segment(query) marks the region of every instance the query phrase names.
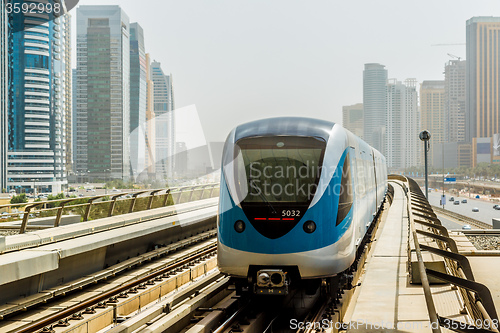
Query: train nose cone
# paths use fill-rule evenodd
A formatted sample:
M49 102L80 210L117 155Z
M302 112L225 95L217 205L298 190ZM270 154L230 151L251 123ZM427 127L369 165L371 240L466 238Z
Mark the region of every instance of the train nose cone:
M267 285L269 283L270 279L270 278L269 274L263 272L258 275L257 280L258 285Z

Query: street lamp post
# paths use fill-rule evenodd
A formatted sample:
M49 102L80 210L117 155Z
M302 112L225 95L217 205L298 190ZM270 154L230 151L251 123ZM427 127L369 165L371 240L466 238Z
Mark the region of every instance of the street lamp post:
M445 209L445 180L444 169L445 151L444 146L444 142L440 143L442 144L442 198L441 198L443 209Z
M424 143L424 147L425 165L425 192L426 198L428 201L428 160L427 156L428 150L428 140L429 142L431 135L426 129L419 134L420 141L421 139Z
M33 183L34 181L33 188L33 194L35 198L35 200L37 195L36 182L38 179L32 179Z

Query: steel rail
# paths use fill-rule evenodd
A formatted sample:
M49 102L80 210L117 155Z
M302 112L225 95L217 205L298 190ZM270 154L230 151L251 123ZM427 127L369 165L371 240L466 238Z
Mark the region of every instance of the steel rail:
M216 252L216 245L213 245L203 251L192 255L177 262L171 264L153 273L134 281L115 288L104 293L93 297L87 300L44 318L29 324L13 332L16 333L28 333L36 331L68 317L75 313L76 313L108 299L113 296L114 296L157 277L174 269L180 268L190 262L199 258Z
M312 323L320 323L322 320L322 316L328 306L328 304L331 300L331 298L328 298L319 308L315 315L313 316ZM304 333L311 333L316 332L317 328L315 324L313 325L308 326L310 327L305 328Z
M250 302L248 302L242 306L238 309L225 321L216 329L212 332L215 333L222 333L226 330L229 329L236 320L238 316L239 316L245 311L246 311L249 306Z

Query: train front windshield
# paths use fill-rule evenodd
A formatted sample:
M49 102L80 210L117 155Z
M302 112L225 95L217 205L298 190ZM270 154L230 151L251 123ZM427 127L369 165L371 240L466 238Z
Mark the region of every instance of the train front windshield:
M325 149L326 143L323 139L314 137L273 136L269 137L246 138L238 141L235 146L235 161L234 166L238 195L242 203L247 204L270 203L301 203L306 204L310 202L316 191L321 171L321 167Z

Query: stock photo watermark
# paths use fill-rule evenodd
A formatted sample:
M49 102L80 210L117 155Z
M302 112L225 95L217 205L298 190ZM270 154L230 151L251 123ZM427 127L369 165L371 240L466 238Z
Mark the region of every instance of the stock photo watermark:
M311 322L305 321L300 321L296 319L291 319L289 325L290 328L295 330L300 329L324 329L322 330L331 329L341 330L356 329L379 330L424 330L429 328L434 329L441 327L449 329L475 329L479 328L484 329L499 329L499 321L495 319L493 320L476 320L473 324L455 321L443 317L442 323L425 321L415 321L399 322L397 323L381 321L377 322L372 322L364 320L353 321L346 323L325 319L318 321Z
M352 194L356 191L364 191L365 187L364 183L360 183L353 187L351 181L351 174L348 168L341 169L318 166L308 161L299 166L293 165L270 165L259 162L253 162L248 165L248 178L249 191L248 195L258 197L272 197L279 198L284 196L289 197L312 197L318 191L333 195ZM317 181L323 173L327 173L325 179L331 179L334 175L346 180L345 183L337 183L331 186L329 182L321 183ZM340 175L335 174L340 172Z

